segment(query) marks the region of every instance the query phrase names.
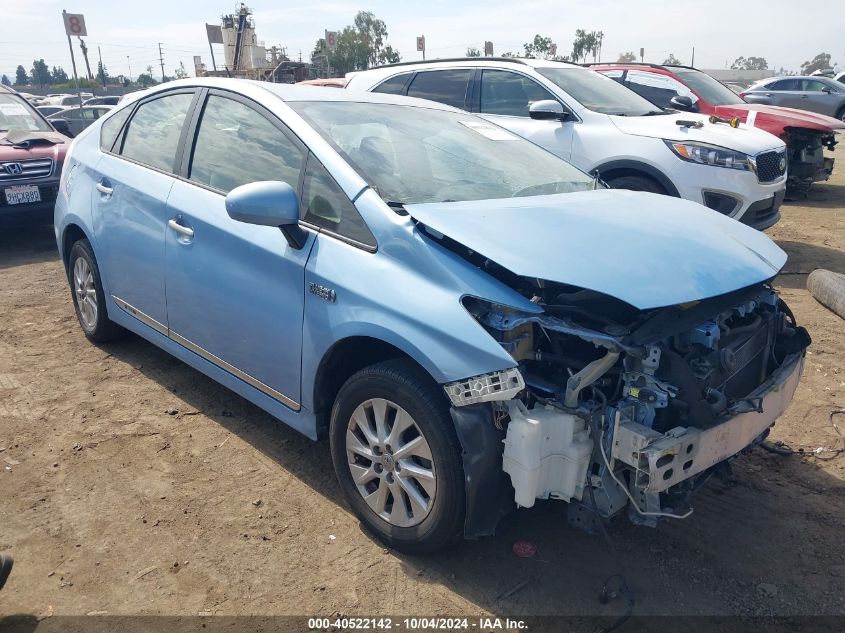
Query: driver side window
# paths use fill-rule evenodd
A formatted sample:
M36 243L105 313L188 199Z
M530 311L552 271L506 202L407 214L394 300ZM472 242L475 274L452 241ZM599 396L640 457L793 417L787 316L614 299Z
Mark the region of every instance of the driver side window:
M480 112L485 114L528 117L530 105L540 100L557 100L551 93L530 78L513 72L498 70L485 70L482 75L480 101Z

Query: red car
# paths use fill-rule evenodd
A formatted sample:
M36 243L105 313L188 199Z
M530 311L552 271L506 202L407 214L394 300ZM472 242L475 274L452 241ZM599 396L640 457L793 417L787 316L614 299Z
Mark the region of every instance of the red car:
M787 144L788 158L788 186L794 191L807 191L813 182L827 180L832 173L834 158L824 156L824 147L832 151L836 144L835 132L845 129L845 122L823 115L796 109L747 103L731 89L705 73L691 67L632 63L589 64L594 69L616 80L660 107L717 116L726 119L737 117L744 123L765 130L780 138Z
M66 151L71 141L68 137L60 133L32 106L22 97L13 90L0 85L0 224L32 224L53 223L53 210ZM57 127L68 128L65 121L54 121Z

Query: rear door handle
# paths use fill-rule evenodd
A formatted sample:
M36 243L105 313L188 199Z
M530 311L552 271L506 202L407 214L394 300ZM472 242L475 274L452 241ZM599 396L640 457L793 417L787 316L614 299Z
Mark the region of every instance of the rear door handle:
M177 219L170 219L168 222L168 227L185 237L190 239L194 237L194 233L193 229L184 226L178 223Z
M103 179L103 180L97 183L95 187L100 193L106 196L109 196L113 194L113 188L106 185L107 180Z

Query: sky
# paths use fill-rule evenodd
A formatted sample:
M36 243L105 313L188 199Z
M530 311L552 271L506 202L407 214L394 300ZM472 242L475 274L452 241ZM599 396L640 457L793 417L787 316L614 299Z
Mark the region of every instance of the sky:
M773 69L798 70L802 62L823 51L831 53L833 62L845 67L845 40L842 36L843 21L830 19L831 0L804 0L798 10L793 0L747 0L737 3L696 0L639 0L636 4L625 0L507 0L430 0L414 2L370 0L357 2L312 0L297 4L276 0L253 0L246 4L254 10L257 36L267 44L285 46L291 59L306 58L325 29L338 30L351 23L357 10L369 10L387 23L388 42L401 53L404 62L422 58L416 50L416 35L426 35L427 58L462 56L470 45L483 49L484 40L493 41L495 55L509 51L522 52L522 45L539 33L557 42L559 55L570 52L576 28L604 31L602 61L615 61L620 53L645 48L645 61L660 63L670 54L688 64L695 46L695 65L700 68L724 68L739 56L763 56ZM13 77L18 63L30 70L33 59L44 58L48 66L61 66L71 75L71 61L60 11L85 14L91 72L96 72L98 50L110 75L137 74L152 66L156 75L160 75L158 42L162 49L166 73L170 76L181 61L192 75L194 55L199 55L210 68L210 56L203 23L219 23L220 14L234 12L233 0L146 0L139 2L115 0L0 0L0 72ZM77 41L73 41L78 64L83 64ZM223 58L220 46L215 44L218 63Z

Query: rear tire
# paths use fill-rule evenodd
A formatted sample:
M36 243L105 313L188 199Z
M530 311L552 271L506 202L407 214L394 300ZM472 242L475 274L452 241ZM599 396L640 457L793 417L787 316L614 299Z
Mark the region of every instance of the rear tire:
M631 175L610 179L607 183L612 189L622 189L647 192L666 195L667 193L666 189L655 180L647 176Z
M336 473L345 497L358 518L383 541L396 550L411 554L432 552L456 542L462 535L465 512L465 492L460 445L443 391L426 373L409 360L400 359L383 362L358 371L342 387L333 406L329 430L332 457Z
M70 251L68 261L68 277L77 318L86 337L93 342L102 343L114 340L124 335L126 331L108 318L105 296L94 252L88 240L82 239L74 243Z
M845 107L844 107L839 110L839 111L836 116L836 118L840 119L841 121L845 122Z

